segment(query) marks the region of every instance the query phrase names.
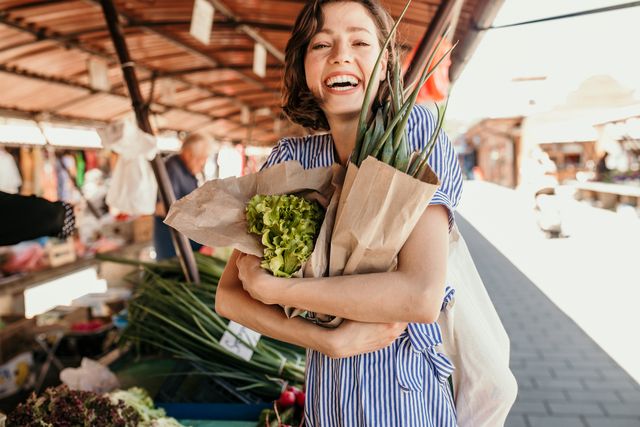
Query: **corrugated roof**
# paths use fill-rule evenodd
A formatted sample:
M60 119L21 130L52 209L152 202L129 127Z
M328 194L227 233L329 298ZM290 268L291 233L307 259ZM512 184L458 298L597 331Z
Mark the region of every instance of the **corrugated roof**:
M246 142L249 126L242 119L243 107L253 111L266 107L269 111L253 119L252 144L271 145L282 135L301 132L284 120L281 125L273 123L282 118L280 103L281 58L294 21L304 2L291 0L209 0L216 8L210 45L204 45L189 34L194 0L115 0L131 57L135 61L142 94L148 96L153 85L153 102L149 108L160 128L181 131L205 130L219 138ZM120 118L131 111L131 105L99 2L88 0L0 0L0 114L47 114L49 118L82 123L109 122ZM402 43L407 51L420 41L440 4L441 0L415 0L399 29ZM464 41L475 17L481 15L493 3L488 0L465 0L454 39ZM99 58L107 64L109 89L95 89L90 86L88 62ZM263 79L252 72L254 41L259 39L268 49L266 75ZM402 10L405 0L382 1L396 18Z

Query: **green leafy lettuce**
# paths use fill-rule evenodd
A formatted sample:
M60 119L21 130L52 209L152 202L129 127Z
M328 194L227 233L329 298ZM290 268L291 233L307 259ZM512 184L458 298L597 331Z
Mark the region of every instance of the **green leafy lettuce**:
M301 197L290 195L256 195L249 202L246 209L246 216L248 224L248 231L261 236L262 243L264 247L264 254L261 266L277 277L291 277L311 255L314 247L314 243L321 226L324 215L322 207L316 202L311 202Z

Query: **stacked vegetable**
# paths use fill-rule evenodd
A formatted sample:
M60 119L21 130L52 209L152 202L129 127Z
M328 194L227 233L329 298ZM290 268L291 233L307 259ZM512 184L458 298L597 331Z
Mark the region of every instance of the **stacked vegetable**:
M158 263L147 263L102 257L114 261L139 265L143 266L143 271L128 278L136 287L136 291L129 304L129 322L123 333L123 341L132 343L139 349L144 347L165 352L170 355L189 361L203 374L229 381L238 391L249 390L262 397L271 400L277 397L286 383L301 384L304 379L304 350L263 336L254 347L237 335L238 340L255 351L249 362L222 346L219 341L227 329L228 320L217 315L214 309L217 285L225 266L225 261L195 253L201 280L201 284L185 283L177 260Z
M273 409L264 409L261 413L258 422L257 427L287 427L303 425L304 419L305 393L298 388L289 386L286 390L282 392L279 398L274 403Z
M261 236L264 252L262 267L278 277L291 277L312 254L315 240L320 229L324 215L323 210L319 204L294 195L254 195L247 205L246 214L249 232Z
M103 395L89 391L70 390L66 385L47 388L40 397L34 393L23 403L19 404L7 419L7 426L57 426L92 427L176 427L183 426L177 420L167 417L164 410L154 408L154 403L145 390L138 388L133 388L126 391L120 390Z
M376 110L369 118L369 106L373 90L372 82L376 79L369 79L358 124L358 130L354 152L351 157L351 161L358 167L369 155L413 177L418 178L422 175L427 167L429 157L435 145L443 123L447 104L442 109L436 104L438 115L437 125L429 140L421 152L412 152L405 129L412 109L422 87L438 66L451 52L456 45L452 47L433 65L434 57L446 35L445 33L431 53L419 78L410 90L408 98L405 98L399 62L395 61L393 65L393 75L387 76L390 87L390 100L383 100ZM383 55L387 49L399 25L411 2L409 0L386 40L377 59L372 75L377 75Z

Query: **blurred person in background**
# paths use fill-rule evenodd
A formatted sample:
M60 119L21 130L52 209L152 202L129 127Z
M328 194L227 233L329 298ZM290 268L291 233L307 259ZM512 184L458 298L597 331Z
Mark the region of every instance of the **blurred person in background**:
M65 239L71 235L75 228L75 216L73 206L65 202L59 201L52 202L46 199L35 196L26 196L8 193L0 191L0 246L13 245L23 241L30 240L40 237L49 236Z
M75 215L73 206L63 201L56 201L52 202L44 198L35 196L28 196L0 191L0 277L4 275L38 270L46 266L45 260L45 253L41 243L31 242L18 245L20 243L47 236L66 239L72 235L75 229Z
M608 151L604 153L599 159L596 165L596 181L604 181L608 179L608 176L611 171L607 164L607 159L609 155Z
M189 135L183 143L179 154L169 157L165 162L167 171L175 196L177 200L187 195L204 183L204 169L207 159L211 156L212 142L206 135L194 133ZM177 256L171 237L170 229L163 221L167 213L164 208L163 204L158 202L154 218L154 243L157 261ZM193 250L199 250L202 245L189 241Z

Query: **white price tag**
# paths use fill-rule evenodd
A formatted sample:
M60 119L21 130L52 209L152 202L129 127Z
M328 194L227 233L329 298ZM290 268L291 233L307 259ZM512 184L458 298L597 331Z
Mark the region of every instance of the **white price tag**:
M250 121L250 116L251 112L248 106L242 106L241 111L241 123L244 125L248 125Z
M176 103L176 97L175 99L176 92L175 81L172 79L164 79L160 81L160 98L164 103L172 105Z
M267 53L266 49L263 45L259 43L255 43L254 47L254 51L253 72L260 77L263 78L266 76L266 65Z
M230 321L225 332L220 340L220 344L226 349L234 353L243 359L248 361L251 359L253 352L253 348L247 346L242 341L249 343L252 347L256 346L261 336L261 334L245 327L235 322ZM242 339L241 340L237 340L236 336Z
M108 91L111 87L110 82L108 77L108 73L109 67L107 62L99 58L92 57L88 59L87 64L89 76L89 82L91 87L98 90Z
M190 27L190 34L205 45L209 45L214 14L214 7L206 0L195 0Z

